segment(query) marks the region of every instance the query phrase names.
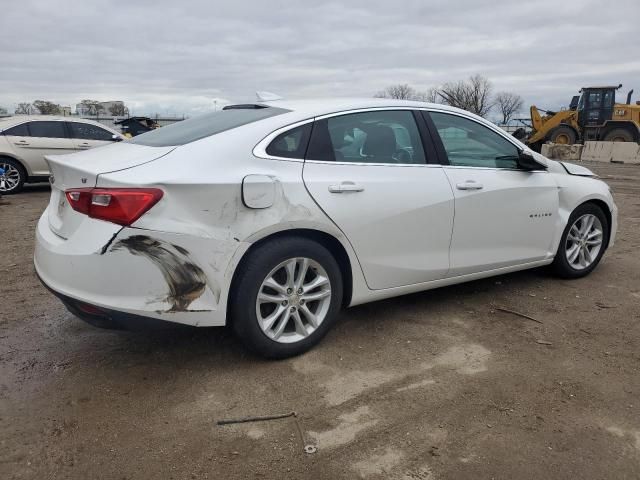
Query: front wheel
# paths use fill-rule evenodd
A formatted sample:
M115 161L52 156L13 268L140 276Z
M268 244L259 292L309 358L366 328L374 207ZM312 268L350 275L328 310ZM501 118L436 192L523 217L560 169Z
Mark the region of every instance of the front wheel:
M343 285L339 266L330 252L319 243L302 238L290 237L269 241L253 250L241 264L234 282L230 307L232 326L237 336L250 350L269 358L284 358L303 353L320 341L334 322L342 302Z
M575 130L569 126L565 125L560 125L552 130L546 139L555 144L570 145L575 144L577 140L577 135Z
M588 275L599 263L605 250L609 232L609 227L607 218L601 208L594 204L588 203L580 206L573 211L562 236L552 267L556 274L564 278L578 278Z

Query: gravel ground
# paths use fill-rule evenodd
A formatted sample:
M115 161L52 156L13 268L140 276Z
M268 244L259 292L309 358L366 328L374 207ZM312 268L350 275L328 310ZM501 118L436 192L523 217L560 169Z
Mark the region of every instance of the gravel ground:
M0 478L215 479L287 478L500 479L530 478L635 479L640 477L640 166L591 164L612 185L621 214L618 241L591 276L570 282L550 277L543 269L518 273L356 307L343 312L337 326L316 349L303 356L279 362L265 361L246 354L226 329L190 329L137 333L98 330L74 318L39 283L32 270L33 230L50 194L46 186L29 187L23 194L2 199L0 215ZM307 442L318 446L316 454L305 455L293 419L217 427L219 419L284 413L296 410ZM541 324L501 311L499 306L534 316Z

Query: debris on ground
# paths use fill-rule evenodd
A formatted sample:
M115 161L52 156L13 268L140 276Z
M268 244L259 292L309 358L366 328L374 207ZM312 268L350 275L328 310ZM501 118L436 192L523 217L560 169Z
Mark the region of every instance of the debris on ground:
M535 318L525 314L512 310L501 307L496 307L495 310L505 312L530 320L540 324L543 324L543 322Z

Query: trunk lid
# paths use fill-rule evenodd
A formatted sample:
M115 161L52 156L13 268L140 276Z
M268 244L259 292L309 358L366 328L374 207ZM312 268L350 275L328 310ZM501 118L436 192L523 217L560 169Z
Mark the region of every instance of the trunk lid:
M171 152L175 147L150 147L122 142L69 155L53 155L45 157L51 173L51 195L48 213L49 228L59 236L66 239L74 232L86 216L72 209L67 200L65 191L71 188L88 188L95 187L98 175L106 173L128 169L157 159Z

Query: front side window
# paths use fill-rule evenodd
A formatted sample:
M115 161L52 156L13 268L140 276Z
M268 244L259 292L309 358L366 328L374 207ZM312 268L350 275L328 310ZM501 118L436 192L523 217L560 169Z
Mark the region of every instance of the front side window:
M278 135L269 145L265 150L268 155L287 158L304 159L305 154L311 129L311 123L297 127Z
M589 108L600 108L601 104L601 93L599 92L592 92L590 93L589 94Z
M112 140L113 133L92 124L77 122L68 122L70 129L72 138L79 139L106 141Z
M34 121L29 123L29 129L32 137L61 138L67 138L64 126L64 122L60 121Z
M371 111L337 116L315 122L307 154L307 160L317 160L360 163L407 164L425 164L425 156L417 125L411 111Z
M440 136L450 164L456 166L484 167L493 168L518 168L519 149L513 144L497 133L477 122L455 115L433 112L429 114Z
M24 124L17 125L4 131L3 134L9 136L30 136L29 132L28 125L27 123L22 123Z

